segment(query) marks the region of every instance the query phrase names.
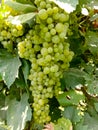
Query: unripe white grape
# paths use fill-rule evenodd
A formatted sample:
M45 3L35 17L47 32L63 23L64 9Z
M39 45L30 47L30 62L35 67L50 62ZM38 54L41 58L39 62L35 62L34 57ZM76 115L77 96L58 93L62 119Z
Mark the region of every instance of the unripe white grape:
M43 48L41 49L41 53L44 57L45 56L48 54L47 48Z
M53 14L53 10L50 6L47 10L48 15L52 15Z
M47 18L47 23L50 24L53 22L53 19L50 17Z
M63 32L64 30L64 25L61 23L57 23L55 27L56 31L59 33Z
M46 10L45 9L41 9L38 14L39 18L43 20L47 19L48 15Z
M55 43L59 43L60 41L60 39L58 35L54 35L52 38L52 42Z
M48 53L53 53L53 48L51 47L48 48Z
M43 9L46 7L46 2L45 1L41 1L40 4L40 8Z
M61 13L59 17L59 21L61 22L65 22L69 20L69 14L67 14Z
M56 33L56 31L53 27L50 31L51 35L55 35Z
M49 67L45 67L43 72L45 73L43 74L48 74L50 71Z

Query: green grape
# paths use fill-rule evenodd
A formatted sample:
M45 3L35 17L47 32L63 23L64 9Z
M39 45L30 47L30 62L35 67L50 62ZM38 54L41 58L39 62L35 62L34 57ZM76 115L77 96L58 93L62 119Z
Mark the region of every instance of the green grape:
M54 15L53 13L53 19L55 20L59 20L60 13L59 15L59 13L55 13Z
M55 6L54 8L53 6L53 13L56 14L59 12L59 8Z
M50 17L47 18L47 23L50 24L53 22L52 18Z
M46 7L46 2L45 1L41 1L40 4L40 8L43 9Z
M52 38L52 42L55 43L59 43L60 41L60 39L58 35L54 35Z
M38 14L39 18L43 20L47 19L48 15L46 10L45 9L41 9Z
M41 49L41 53L44 57L45 56L48 54L47 48L43 48Z
M69 20L69 14L67 14L61 13L59 17L59 21L61 22L65 22Z
M50 15L54 14L53 13L53 10L50 6L47 10L47 14Z
M53 48L51 47L49 47L47 51L49 52L47 53L53 53Z
M48 74L50 71L49 67L45 67L43 72L45 73L43 74Z
M53 27L50 31L51 35L55 35L56 33L56 31Z
M55 27L56 31L59 33L63 32L64 30L64 25L61 23L57 23Z

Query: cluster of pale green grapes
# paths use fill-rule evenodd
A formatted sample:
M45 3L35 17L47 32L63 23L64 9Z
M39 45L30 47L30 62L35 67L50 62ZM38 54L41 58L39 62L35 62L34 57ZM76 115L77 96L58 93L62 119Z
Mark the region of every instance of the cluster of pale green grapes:
M15 49L15 43L17 43L22 39L18 37L24 36L23 35L24 33L24 29L22 24L13 24L10 22L6 20L8 19L1 19L0 24L0 42L3 46L5 48L9 51L11 52L13 49L14 47Z
M65 70L69 67L69 63L72 59L73 55L73 52L69 50L69 45L66 41L66 35L68 27L69 26L67 20L68 22L69 15L52 2L48 0L35 0L35 5L36 5L38 9L38 13L36 16L35 21L36 23L32 28L26 35L24 40L18 43L18 52L21 58L25 58L31 62L31 68L30 72L29 79L31 82L30 90L32 91L32 95L34 99L33 107L34 111L33 113L34 119L37 123L45 123L50 121L51 119L49 115L49 106L48 102L49 98L51 98L58 95L60 90L60 80L62 77L64 69Z

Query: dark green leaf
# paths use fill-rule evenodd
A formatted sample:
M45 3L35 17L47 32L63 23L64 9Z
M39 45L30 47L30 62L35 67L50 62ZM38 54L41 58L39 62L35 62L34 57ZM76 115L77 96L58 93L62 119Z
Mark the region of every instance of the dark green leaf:
M36 14L37 13L28 13L26 14L19 15L12 17L14 16L9 17L8 20L9 21L14 24L21 23L25 23L34 18Z
M77 130L89 130L88 127L88 125L85 125L83 124L84 118L79 122L75 124L77 125L74 125L74 129Z
M77 3L78 5L78 0L55 0L52 2L55 2L59 7L63 9L67 12L69 13L74 11L72 10L75 10Z
M64 72L64 78L63 76L65 83L66 87L68 88L72 87L70 88L74 88L78 85L80 85L81 88L81 84L82 86L85 82L84 75L85 77L85 72L82 71L78 69L72 68L70 69L69 70Z
M80 122L80 120L84 117L79 113L82 112L78 109L76 108L78 107L72 106L67 106L69 107L65 107L64 112L62 112L63 116L68 119L72 121L74 123Z
M16 99L10 100L10 98L7 102L8 106L7 115L7 125L12 127L13 129L14 130L23 130L25 126L26 122L27 121L31 120L31 114L32 116L31 111L31 109L28 102L28 95L27 94L23 94L21 99L20 102L16 101Z
M92 95L98 95L98 80L94 80L94 78L93 78L91 79L90 79L87 81L86 82L88 85L87 89L88 93L90 93Z
M98 130L98 117L96 118L91 116L87 113L85 113L84 124L84 125L88 125L88 130Z
M27 82L30 70L30 66L29 62L23 59L22 62L22 69L25 81L26 85L27 83Z
M95 108L98 113L98 103L94 103Z
M6 4L12 8L14 10L18 12L22 12L26 13L36 11L36 7L34 5L26 4L19 3L14 1L8 0L4 3Z
M6 118L6 110L7 106L5 106L5 97L3 93L1 91L0 94L0 118L1 120L5 120ZM0 88L1 88L1 87L0 86ZM1 130L1 129L0 128L0 130Z
M2 81L2 75L0 73L0 81Z
M61 104L59 105L65 106L74 105L78 105L80 101L84 101L85 99L85 97L82 92L71 90L70 91L62 93L63 94L59 94L58 98L57 96L58 102Z
M2 78L7 86L8 86L8 89L10 87L18 76L18 70L21 65L21 63L19 59L18 55L13 55L5 50L0 49L0 72L2 76Z
M92 54L96 55L97 53L98 55L98 32L94 31L96 32L92 31L88 31L86 35L86 43L88 47Z

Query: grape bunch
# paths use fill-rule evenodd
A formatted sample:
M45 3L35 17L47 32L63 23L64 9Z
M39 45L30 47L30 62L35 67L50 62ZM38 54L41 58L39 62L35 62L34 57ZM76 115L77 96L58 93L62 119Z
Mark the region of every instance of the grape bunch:
M4 19L6 18L2 19L1 18L0 27L0 42L3 46L5 48L9 51L11 52L13 49L13 47L14 49L16 45L15 44L19 42L20 40L21 42L21 38L19 37L22 37L24 33L24 28L22 24L13 24L6 19L8 18Z
M40 123L45 123L50 121L51 119L49 115L49 103L48 105L49 98L51 98L54 96L58 96L59 93L61 89L60 86L61 85L60 80L62 77L64 70L66 70L69 66L70 61L71 61L74 54L73 53L69 48L69 43L66 42L66 36L69 25L68 23L69 15L50 0L35 0L35 4L38 8L38 12L35 18L35 25L29 30L24 39L24 40L18 43L18 52L20 57L29 60L31 63L31 67L30 72L29 79L31 82L30 90L32 91L32 95L34 99L34 101L32 105L33 109L33 115L35 122Z

